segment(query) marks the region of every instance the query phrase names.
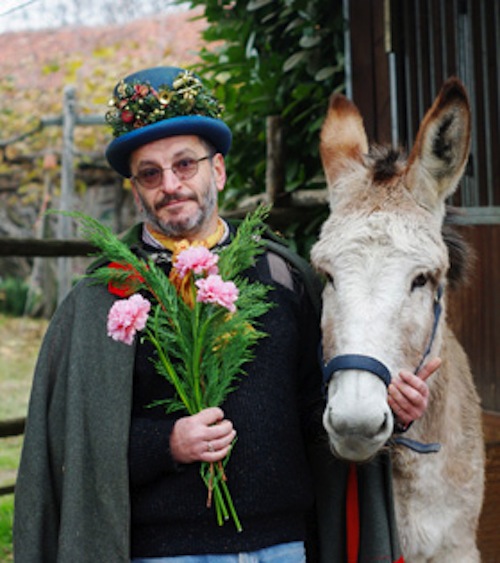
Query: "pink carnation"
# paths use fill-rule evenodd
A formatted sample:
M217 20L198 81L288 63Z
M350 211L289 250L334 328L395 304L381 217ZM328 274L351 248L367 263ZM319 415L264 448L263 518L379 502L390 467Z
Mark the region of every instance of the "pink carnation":
M196 274L201 274L206 273L207 275L218 274L218 269L217 264L219 257L203 246L192 246L178 253L175 263L175 268L178 272L180 278L184 278L191 270Z
M128 299L116 301L111 308L108 314L107 328L109 336L114 340L122 342L129 345L132 345L136 332L145 329L148 316L151 306L150 302L139 294L134 294Z
M206 278L200 279L195 282L198 289L197 298L197 302L211 303L215 303L227 308L230 312L234 312L236 308L234 304L238 297L238 289L232 281L225 281L218 275L210 275Z

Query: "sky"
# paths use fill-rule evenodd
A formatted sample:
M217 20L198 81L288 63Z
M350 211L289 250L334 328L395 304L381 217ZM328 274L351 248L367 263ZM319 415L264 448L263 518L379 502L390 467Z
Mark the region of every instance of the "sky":
M107 23L116 23L143 16L154 12L163 12L172 9L173 0L136 0L132 2L126 0L59 0L0 0L0 33L30 29L40 29L60 27L66 25L84 24L89 26Z
M58 0L0 0L0 32L15 31L26 29L36 29L56 27L62 24L59 9L61 2Z

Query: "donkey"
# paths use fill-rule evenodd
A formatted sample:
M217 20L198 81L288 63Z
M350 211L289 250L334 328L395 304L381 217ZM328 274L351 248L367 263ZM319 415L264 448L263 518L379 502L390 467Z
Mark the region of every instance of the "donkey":
M475 538L483 498L485 461L480 406L466 355L446 322L444 296L450 264L449 253L442 234L446 198L454 192L467 162L471 131L471 120L467 93L457 78L447 80L423 121L408 159L393 149L377 147L370 149L359 110L341 94L332 96L320 139L320 153L329 191L330 213L310 254L314 267L325 275L322 320L323 355L330 363L327 403L323 419L333 453L340 458L356 462L368 461L389 444L392 448L395 506L402 549L407 562L467 563L481 561ZM417 372L426 357L442 358L441 368L429 378L430 400L424 416L412 425L404 436L420 443L440 443L441 451L424 455L393 442L394 417L387 403L387 384L402 368Z

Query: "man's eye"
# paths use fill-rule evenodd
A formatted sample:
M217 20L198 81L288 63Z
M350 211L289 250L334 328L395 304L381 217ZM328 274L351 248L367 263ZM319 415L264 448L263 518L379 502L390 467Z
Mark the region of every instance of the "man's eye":
M195 160L191 158L187 158L176 161L171 168L176 169L182 172L191 169L195 163Z
M139 172L139 176L141 179L148 180L155 178L160 174L160 170L157 168L146 168L148 169L144 169Z

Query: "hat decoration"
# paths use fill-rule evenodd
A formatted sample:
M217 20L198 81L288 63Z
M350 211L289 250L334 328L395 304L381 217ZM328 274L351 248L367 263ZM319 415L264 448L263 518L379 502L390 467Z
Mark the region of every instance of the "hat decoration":
M121 81L115 89L114 96L107 104L114 108L106 113L106 121L111 127L115 138L138 129L142 127L175 117L196 115L219 119L224 109L222 104L214 97L210 93L193 73L182 70L170 85L161 85L155 89L149 82L134 80L130 82Z

